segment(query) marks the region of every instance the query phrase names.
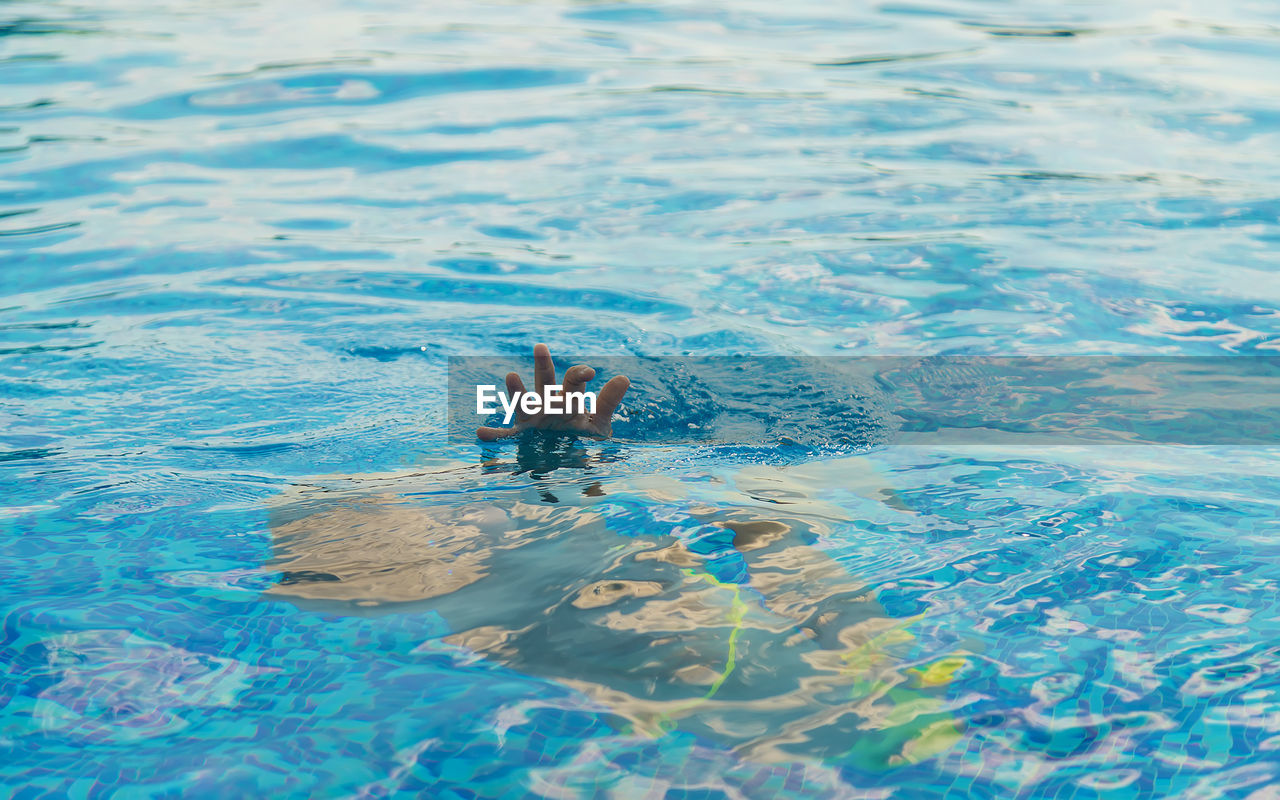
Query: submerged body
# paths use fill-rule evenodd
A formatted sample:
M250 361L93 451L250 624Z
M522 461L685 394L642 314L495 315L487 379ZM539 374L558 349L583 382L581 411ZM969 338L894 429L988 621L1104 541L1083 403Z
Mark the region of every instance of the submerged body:
M476 465L410 475L332 479L324 486L295 489L272 508L273 558L270 565L281 577L267 594L335 613L437 613L449 624L450 641L514 669L578 689L626 720L635 730L656 735L674 728L718 742L756 761L815 759L880 768L933 755L954 741L958 733L938 690L955 667L942 662L908 669L899 658L911 638L904 620L888 617L868 591L814 544L843 513L810 497L779 470L742 473L734 482L693 485L651 478L579 484L551 495L545 482L497 484Z

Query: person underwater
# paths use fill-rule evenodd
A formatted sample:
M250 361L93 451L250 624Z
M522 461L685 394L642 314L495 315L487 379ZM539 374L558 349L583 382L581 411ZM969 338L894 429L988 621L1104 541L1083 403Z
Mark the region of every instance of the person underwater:
M908 666L912 620L888 616L871 592L817 545L850 517L847 511L820 498L821 472L754 466L693 481L619 474L598 478L600 464L578 451L559 471L500 473L488 464L444 463L405 475L331 476L292 488L271 503L269 519L273 555L267 567L280 575L265 596L336 614L437 613L452 631L445 640L517 671L577 689L624 720L632 731L656 736L675 728L732 749L742 758L772 762L811 759L875 769L919 761L944 751L960 738L959 722L949 711L945 688L965 659L955 654ZM617 375L601 390L594 413L522 414L507 428L479 428L477 437L486 442L542 430L604 438L630 382ZM555 382L555 368L547 347L534 348L536 391ZM563 390L581 391L595 371L579 364L565 372ZM509 393L525 391L517 373L505 379Z

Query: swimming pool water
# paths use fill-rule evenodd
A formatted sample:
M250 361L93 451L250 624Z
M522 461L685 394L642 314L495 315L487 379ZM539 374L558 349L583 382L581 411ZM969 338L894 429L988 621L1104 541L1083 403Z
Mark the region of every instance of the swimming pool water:
M1280 784L1279 457L1269 447L891 446L772 460L757 447L698 448L646 439L645 416L624 411L612 443L475 445L446 437L446 356L487 354L523 360L535 340L560 353L612 356L1057 355L1268 355L1278 348L1280 36L1274 3L996 4L955 0L863 4L575 2L417 4L351 0L160 3L5 3L0 23L0 785L15 797L820 797L1269 798ZM430 525L495 580L406 608L335 600L336 584L376 595L382 533ZM775 552L792 582L758 597L713 537L730 522L802 538ZM633 594L613 611L577 591L622 575ZM841 639L824 625L858 601L862 638ZM718 566L679 573L672 554L678 544ZM479 626L509 638L459 638Z

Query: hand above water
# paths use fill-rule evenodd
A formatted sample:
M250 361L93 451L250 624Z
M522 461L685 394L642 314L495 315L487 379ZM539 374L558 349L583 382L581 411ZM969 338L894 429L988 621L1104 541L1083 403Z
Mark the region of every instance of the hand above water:
M594 413L545 413L527 414L517 405L514 426L505 428L481 427L477 429L477 437L485 442L517 435L526 430L535 429L560 431L601 438L610 438L612 416L629 387L629 378L619 375L610 379L598 393ZM555 367L547 346L541 343L534 345L535 392L542 397L544 387L556 385ZM587 383L595 377L595 369L586 365L576 365L566 371L562 386L564 394L583 392ZM527 391L518 373L510 372L505 378L507 394L513 397Z

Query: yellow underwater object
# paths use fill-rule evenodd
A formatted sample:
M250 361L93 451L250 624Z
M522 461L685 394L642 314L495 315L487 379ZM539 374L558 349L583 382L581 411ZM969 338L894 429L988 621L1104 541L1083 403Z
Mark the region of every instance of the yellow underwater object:
M928 687L943 686L948 684L954 679L956 674L968 664L967 660L959 656L948 656L933 663L924 668L914 668L908 671L918 680L918 685Z
M943 699L927 691L947 687L967 662L960 654L949 655L924 667L905 669L905 676L892 668L893 650L916 640L909 628L924 617L919 615L904 620L842 655L844 674L851 679L850 698L867 721L860 728L878 730L881 735L864 737L838 760L854 763L861 768L877 770L918 762L946 751L962 737L961 724L949 711Z
M854 764L863 769L880 770L922 761L946 751L962 737L961 724L949 713L942 699L920 691L948 686L968 661L962 656L954 653L924 666L905 670L906 679L893 680L877 677L887 671L892 676L893 650L916 640L909 627L924 617L920 615L903 620L840 655L840 675L849 682L848 699L859 710L876 709L867 719L881 735L866 735L833 762ZM733 673L738 657L736 645L751 607L743 600L741 585L720 580L711 574L685 569L684 574L732 593L732 604L727 614L733 626L729 636L725 665L704 696L667 707L657 715L656 725L632 727L631 733L665 734L677 728L677 720L714 701L716 694Z

